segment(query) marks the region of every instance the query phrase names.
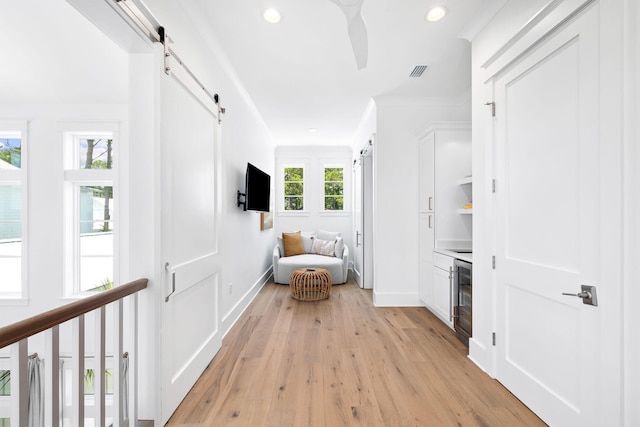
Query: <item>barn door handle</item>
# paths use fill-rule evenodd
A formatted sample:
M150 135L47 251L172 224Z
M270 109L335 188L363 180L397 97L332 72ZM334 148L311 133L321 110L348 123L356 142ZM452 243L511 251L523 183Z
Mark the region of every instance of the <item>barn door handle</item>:
M165 269L168 273L170 272L171 273L171 277L172 285L171 291L166 297L164 302L168 302L172 294L175 293L176 288L175 273L171 268L169 262L165 262Z

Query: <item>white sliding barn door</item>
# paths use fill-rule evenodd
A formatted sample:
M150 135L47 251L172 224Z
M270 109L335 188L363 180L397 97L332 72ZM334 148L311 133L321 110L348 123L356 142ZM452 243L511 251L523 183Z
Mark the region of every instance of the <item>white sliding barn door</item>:
M355 162L354 169L354 226L355 234L353 237L353 249L354 265L353 272L354 278L360 288L363 288L363 269L364 265L363 260L363 220L362 203L363 199L362 194L362 160L361 158Z
M162 312L162 375L162 426L166 422L221 346L221 334L219 330L218 315L220 265L218 250L218 189L219 165L217 157L218 122L207 100L199 99L173 76L163 75L161 79L161 93L162 195L162 261L165 266Z
M616 191L606 185L619 170L604 163L601 154L612 141L602 140L600 126L600 66L599 12L597 1L561 29L505 68L493 79L496 110L495 125L496 210L497 350L496 377L546 422L553 426L602 426L602 400L607 389L603 385L602 356L616 352L603 348L603 323L615 326L616 320L610 317L615 274L603 268L602 253L607 247L602 234L607 227L601 207L608 191ZM600 306L585 305L580 298L562 293L580 293L582 284L596 286Z

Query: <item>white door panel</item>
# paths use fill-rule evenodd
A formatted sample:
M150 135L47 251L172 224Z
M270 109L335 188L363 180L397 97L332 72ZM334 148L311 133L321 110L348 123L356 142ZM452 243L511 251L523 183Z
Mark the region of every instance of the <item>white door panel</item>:
M218 322L221 265L217 247L218 165L216 146L218 134L218 122L210 106L206 106L173 76L163 76L161 85L162 203L162 259L165 264L165 290L162 308L162 422L166 422L222 345Z
M219 272L219 267L217 264L218 256L215 252L186 262L180 265L176 266L167 265L166 269L170 276L171 287L166 295L172 297L205 280L215 272Z
M598 94L598 8L592 7L562 29L521 58L494 81L496 112L495 124L497 241L496 266L498 316L497 325L497 378L550 425L575 426L598 425L596 410L600 388L597 374L600 312L597 307L586 305L578 297L562 296L563 292L579 293L581 284L600 285L602 272L599 267L600 229L599 203L602 172L599 161Z
M354 275L359 286L365 289L373 289L373 283L373 174L373 148L370 143L363 151L355 169L357 193L354 222L356 235L354 237Z

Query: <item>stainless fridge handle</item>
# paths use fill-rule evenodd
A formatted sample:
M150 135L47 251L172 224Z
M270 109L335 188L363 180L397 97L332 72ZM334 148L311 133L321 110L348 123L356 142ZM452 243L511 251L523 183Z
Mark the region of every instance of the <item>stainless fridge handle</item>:
M452 321L453 319L453 311L452 313L453 307L453 269L450 265L449 270L449 283L450 287L449 294L450 298L449 311L449 320Z

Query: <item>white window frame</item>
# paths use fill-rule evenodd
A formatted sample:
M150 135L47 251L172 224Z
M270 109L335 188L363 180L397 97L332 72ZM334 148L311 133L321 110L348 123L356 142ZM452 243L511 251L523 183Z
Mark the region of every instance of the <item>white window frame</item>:
M120 262L119 243L121 236L121 187L119 183L119 176L121 153L122 149L119 134L119 125L115 123L80 123L76 124L64 124L63 129L64 189L64 292L65 297L76 297L88 293L80 289L80 244L79 213L80 209L79 190L80 186L111 186L113 190L113 208L110 219L114 224L112 253L113 257L113 273L112 281L115 287L119 284ZM112 138L114 149L112 156L113 165L111 169L79 169L80 156L79 140L88 138Z
M7 185L20 185L21 193L21 236L22 242L20 262L21 261L21 281L19 293L4 293L0 290L0 299L3 305L7 305L12 303L24 304L28 299L28 240L28 162L28 121L8 121L0 120L0 137L14 137L19 135L21 139L21 166L19 170L6 170L0 171L0 184Z
M335 164L323 164L321 170L322 174L321 178L322 186L322 193L321 208L324 213L343 213L346 211L345 206L347 205L346 184L346 170L347 170L343 164L333 163ZM327 210L325 207L325 202L327 196L325 192L325 186L327 181L325 181L325 172L327 168L342 169L343 173L342 183L343 189L343 208L340 210Z
M352 179L353 175L351 163L351 159L327 158L319 159L320 173L320 183L321 187L320 192L320 207L319 216L326 217L341 217L351 215L352 207ZM343 168L343 210L324 210L324 182L324 174L325 168Z
M280 194L278 196L279 215L286 216L305 216L309 214L308 205L307 191L309 167L308 162L288 161L288 162L280 164L278 170L280 181L278 188ZM285 210L285 169L288 168L303 168L303 195L302 193L303 201L303 210Z

